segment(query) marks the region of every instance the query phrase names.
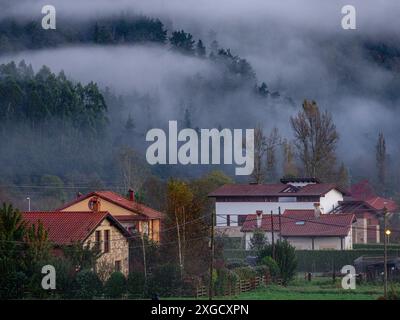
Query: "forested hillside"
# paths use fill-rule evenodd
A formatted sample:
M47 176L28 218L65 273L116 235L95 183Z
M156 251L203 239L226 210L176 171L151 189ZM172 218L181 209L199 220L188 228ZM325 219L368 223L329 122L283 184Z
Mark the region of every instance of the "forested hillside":
M0 20L0 117L1 122L0 189L2 196L23 205L26 196L35 195L37 208L52 207L74 196L74 192L105 188L125 192L130 185L144 194L159 207L163 204L157 199L151 199L150 188L159 188L169 176L197 177L212 169L222 169L230 175L232 170L222 167L177 167L171 166L149 167L144 160L145 134L151 128L165 128L169 120L177 120L182 128L259 128L267 151L265 155L268 172L262 175L268 181L274 181L288 172L300 175L305 173L293 140L290 118L296 115L304 99L323 97L319 107L333 111L341 150L332 151L329 177L337 176L337 180L350 182L350 177L356 180L374 172L370 178L378 185L380 178L375 172L375 145L381 125L368 126L369 120L361 121L359 133L369 143L352 148L352 129L360 125L349 126L345 124L350 106L356 106L351 117L356 117L358 108L367 102L368 109L382 103L392 113L400 99L397 93L399 51L393 42L362 36L357 36L334 42L318 38L309 46L322 48L316 64L306 70L300 79L284 78L286 67L292 67L301 56L289 57L285 64L277 66L278 82L275 75L269 74L263 79L257 74L266 74L247 59L222 44L214 33L191 33L170 21L155 17L125 13L117 15L74 19L60 16L57 30L42 30L39 19L6 17ZM388 144L389 153L385 158L386 190L393 190L400 182L396 175L398 152L395 146ZM279 57L291 54L290 50L282 50L279 56L266 55L261 58L267 63L279 62ZM269 42L259 38L260 46L274 47L273 39ZM243 35L241 48L246 52L248 39ZM144 71L138 75L131 72L143 64ZM299 87L308 89L299 95ZM321 78L315 75L319 73L330 77ZM376 79L370 79L369 74L377 74ZM274 87L268 85L274 76ZM362 62L352 63L361 56ZM322 59L326 65L320 66Z

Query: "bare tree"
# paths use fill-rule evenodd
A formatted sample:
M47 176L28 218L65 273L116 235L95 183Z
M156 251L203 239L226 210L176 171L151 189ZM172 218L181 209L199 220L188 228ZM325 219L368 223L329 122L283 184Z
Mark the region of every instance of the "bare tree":
M339 168L337 176L337 181L338 185L345 189L347 189L349 186L349 175L348 171L343 162L342 162Z
M299 112L296 117L291 117L291 125L294 131L295 139L295 145L297 149L299 157L304 167L304 174L308 176L318 177L324 180L331 180L335 172L336 154L335 156L336 145L339 138L336 128L333 122L331 114L326 111L321 112L315 101L312 102L305 100L303 104L303 110Z
M145 180L148 175L148 169L144 165L139 157L134 150L128 147L122 147L119 151L117 157L117 161L120 172L125 193L131 188L134 188L134 190L139 190L142 186Z
M295 159L294 148L293 144L285 139L282 143L283 149L283 173L285 177L294 177L298 175L298 171L295 163Z

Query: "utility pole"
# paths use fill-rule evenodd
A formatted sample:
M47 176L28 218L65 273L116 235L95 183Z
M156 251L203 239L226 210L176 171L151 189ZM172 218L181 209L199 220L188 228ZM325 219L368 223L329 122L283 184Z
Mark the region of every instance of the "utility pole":
M273 216L273 212L271 209L271 222L272 238L272 258L275 259L275 249L274 232L274 225Z
M212 300L213 296L213 276L214 252L214 228L215 212L213 208L211 215L211 228L210 247L210 257L209 276L209 300Z
M280 206L278 207L279 221L278 219L279 225L279 239L281 242L282 238L282 234L281 236L282 231L281 220L281 208Z
M386 235L387 229L387 210L386 205L383 210L384 218L384 296L385 300L387 299L388 283L388 279L387 260L387 233Z

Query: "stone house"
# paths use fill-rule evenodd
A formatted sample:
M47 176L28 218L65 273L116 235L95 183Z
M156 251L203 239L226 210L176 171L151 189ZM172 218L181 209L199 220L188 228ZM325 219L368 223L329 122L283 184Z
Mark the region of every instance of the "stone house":
M59 252L60 247L79 243L93 247L97 246L102 254L97 261L96 268L107 266L107 269L111 271L121 271L126 277L129 272L129 240L130 234L109 212L103 211L94 212L90 211L62 212L52 212L23 212L22 217L30 224L35 224L40 221L48 233L49 241L54 245L55 252Z

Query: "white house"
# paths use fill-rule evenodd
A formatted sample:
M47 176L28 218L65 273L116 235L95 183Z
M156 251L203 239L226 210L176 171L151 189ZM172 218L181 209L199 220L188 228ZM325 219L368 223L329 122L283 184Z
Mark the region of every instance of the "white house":
M229 236L235 237L239 237L243 236L241 229L248 214L253 214L257 211L262 211L267 214L272 213L276 215L281 211L282 214L285 210L299 210L314 209L314 204L319 204L320 209L323 214L328 213L335 209L344 198L347 193L335 184L327 183L320 183L319 179L311 178L295 178L291 179L281 179L281 183L275 184L229 184L222 186L208 195L216 199L216 204L217 230Z
M287 239L297 250L321 250L325 249L336 250L351 250L353 247L353 231L356 220L355 214L321 214L319 207L317 206L312 210L287 210L280 216L264 214L260 210L256 214L248 215L241 229L245 236L245 247L248 251L251 247L251 240L256 229L264 233L270 244L279 239Z

